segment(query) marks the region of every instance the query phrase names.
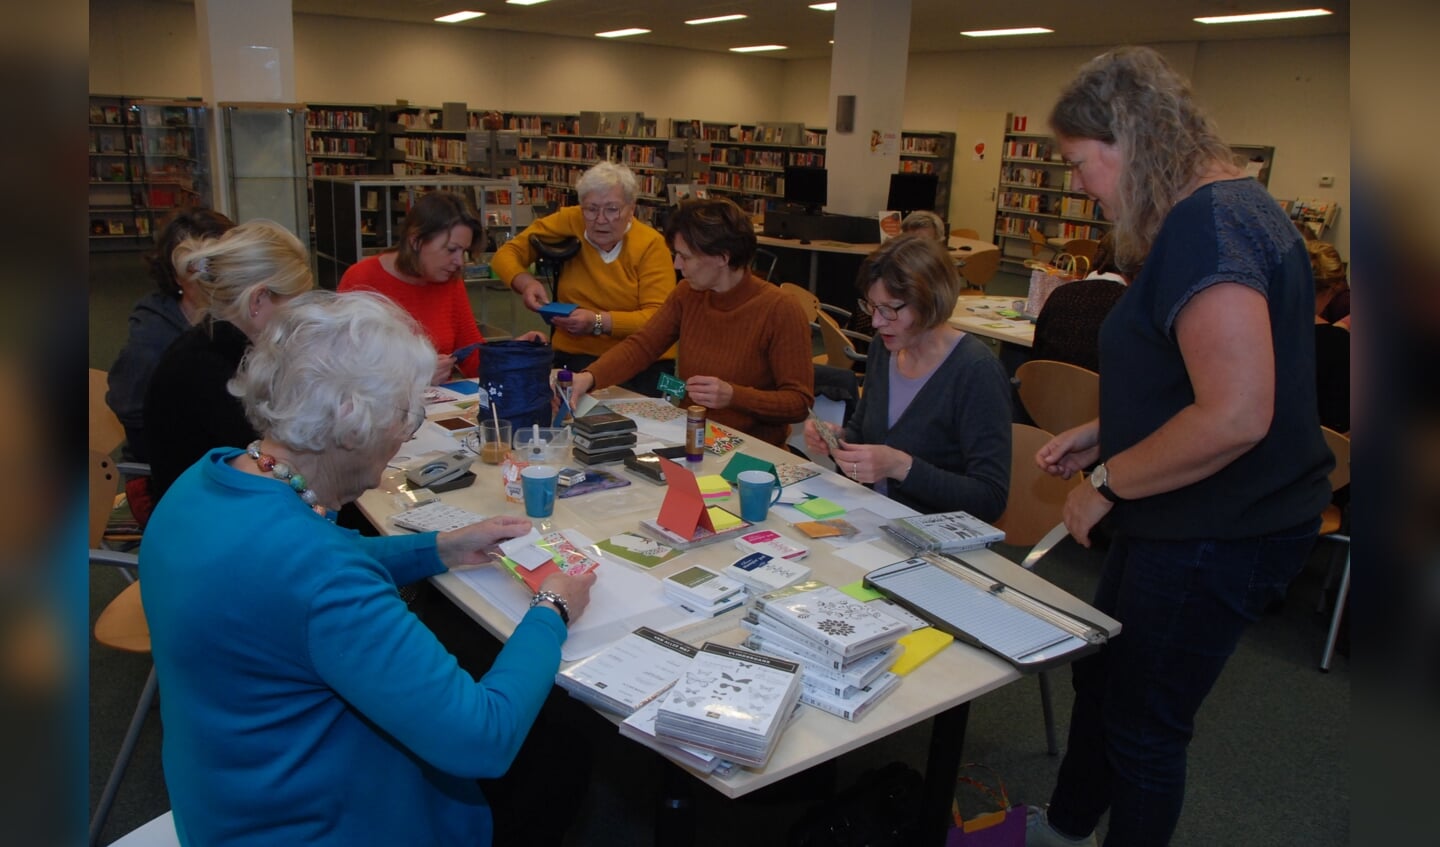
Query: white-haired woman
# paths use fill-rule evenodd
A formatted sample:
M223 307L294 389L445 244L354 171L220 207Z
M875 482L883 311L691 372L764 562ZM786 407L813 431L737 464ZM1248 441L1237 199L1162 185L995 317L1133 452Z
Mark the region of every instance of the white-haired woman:
M522 299L528 309L537 310L552 299L546 285L527 270L538 257L530 238L550 243L573 236L581 241L579 252L567 261L557 286L556 301L578 306L570 315L554 320L554 365L579 372L626 337L635 333L655 315L677 284L671 254L661 233L634 216L638 187L636 176L623 165L603 161L587 170L576 185L579 203L537 220L497 251L491 263L495 271ZM671 348L655 363L623 384L643 394L654 394L660 373L674 373L675 348Z
M144 419L150 451L152 496L160 498L179 474L214 446L242 447L256 436L239 401L227 392L226 383L234 374L246 350L287 300L314 287L306 247L290 232L272 221L256 220L238 226L217 238L182 241L173 253L176 269L194 281L203 302L204 318L172 343L155 367L146 396Z
M366 539L332 525L327 516L378 482L388 460L424 419L422 393L434 369L435 353L412 319L378 294L314 292L296 300L259 335L229 387L261 436L245 448L214 448L182 474L156 509L143 540L144 603L157 670L163 685L164 767L177 830L185 844L489 844L493 816L475 780L507 770L552 686L568 621L583 613L595 577L550 576L490 670L478 682L468 674L402 602L396 587L452 568L488 562L492 545L530 530L525 517L497 517L448 533Z
M1152 48L1121 47L1089 61L1062 93L1048 121L1071 171L1073 189L1093 196L1114 224L1117 265L1135 278L1101 325L1100 418L1055 436L1035 457L1040 468L1066 478L1093 465L1095 470L1068 496L1063 517L1072 536L1087 547L1094 524L1108 516L1115 532L1093 605L1124 623L1124 633L1073 667L1074 701L1067 748L1048 810L1032 817L1028 845L1094 844L1094 827L1108 809L1110 847L1168 844L1183 805L1187 751L1196 713L1248 624L1282 593L1311 550L1330 491L1326 478L1333 461L1320 433L1314 378L1313 290L1302 237L1262 185L1247 177L1182 78Z

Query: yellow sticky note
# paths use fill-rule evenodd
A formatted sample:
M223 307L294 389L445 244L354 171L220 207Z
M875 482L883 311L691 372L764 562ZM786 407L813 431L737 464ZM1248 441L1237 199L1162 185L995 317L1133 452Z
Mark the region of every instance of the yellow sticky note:
M933 627L926 627L911 632L898 640L904 647L904 651L891 670L898 675L904 676L948 646L955 638Z
M729 483L720 474L710 474L697 477L696 481L702 496L708 499L727 497L732 493Z
M717 533L739 525L742 523L741 519L733 514L717 506L712 506L707 508L713 527Z
M863 580L858 580L849 584L838 587L840 591L852 597L861 602L868 602L885 596L877 590L865 586Z
M796 504L795 508L813 518L820 520L836 517L845 513L845 509L832 501L825 498L816 497Z

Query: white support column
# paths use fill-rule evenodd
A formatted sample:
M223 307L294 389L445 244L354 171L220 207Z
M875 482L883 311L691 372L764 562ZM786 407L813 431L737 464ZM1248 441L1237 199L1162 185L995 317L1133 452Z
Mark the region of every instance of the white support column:
M911 0L844 0L836 10L829 101L829 132L827 138L826 165L830 175L827 208L830 212L863 216L873 215L885 207L890 175L897 170L908 56ZM837 104L842 96L854 96L854 124L852 132L837 132Z
M229 193L230 178L223 136L223 120L217 107L219 102L258 102L295 103L293 15L291 0L196 0L195 5L203 99L210 106L212 118L210 129L215 209L233 214Z

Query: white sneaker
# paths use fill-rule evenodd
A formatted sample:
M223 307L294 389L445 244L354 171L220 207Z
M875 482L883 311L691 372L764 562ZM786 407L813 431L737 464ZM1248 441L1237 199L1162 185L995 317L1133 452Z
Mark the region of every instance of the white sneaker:
M1025 846L1030 847L1096 847L1097 841L1093 832L1084 838L1073 839L1061 834L1050 825L1044 808L1037 806L1028 806L1027 813Z

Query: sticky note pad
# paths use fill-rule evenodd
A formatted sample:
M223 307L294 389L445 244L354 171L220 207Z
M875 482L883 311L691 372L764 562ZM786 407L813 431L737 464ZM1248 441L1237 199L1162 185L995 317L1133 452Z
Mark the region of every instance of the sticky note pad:
M911 632L899 639L899 643L904 646L904 651L891 670L898 675L906 675L945 648L953 641L954 637L933 627L926 627Z
M807 515L818 520L836 517L845 513L845 509L832 501L825 498L813 498L795 505L795 507Z
M719 533L727 529L738 526L742 523L741 519L733 514L717 506L712 506L707 508L715 532Z
M708 499L728 498L731 494L731 488L728 481L718 474L709 474L695 478L703 498Z
M839 587L840 591L862 602L868 602L872 600L878 599L884 596L881 592L865 586L863 580L856 580L856 581Z

